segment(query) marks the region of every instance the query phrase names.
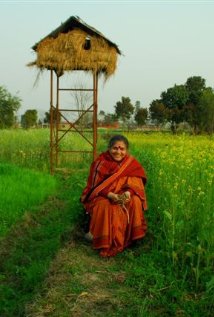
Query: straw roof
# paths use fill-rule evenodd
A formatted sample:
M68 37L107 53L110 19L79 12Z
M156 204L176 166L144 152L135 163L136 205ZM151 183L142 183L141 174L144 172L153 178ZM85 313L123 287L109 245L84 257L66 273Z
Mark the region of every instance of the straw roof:
M65 22L52 32L32 47L32 48L37 54L37 59L33 62L28 64L28 66L35 66L42 70L44 69L55 70L58 75L63 74L64 71L80 70L89 71L95 71L104 74L106 78L113 74L116 70L118 54L122 54L121 53L117 45L109 40L101 33L92 27L88 25L78 17L72 16Z

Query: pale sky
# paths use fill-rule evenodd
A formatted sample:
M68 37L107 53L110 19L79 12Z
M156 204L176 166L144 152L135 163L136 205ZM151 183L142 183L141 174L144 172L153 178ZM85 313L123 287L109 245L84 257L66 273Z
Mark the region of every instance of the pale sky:
M184 84L189 76L202 76L206 81L206 85L214 88L214 0L153 0L147 1L142 0L76 1L38 1L20 1L0 0L0 86L5 86L13 95L17 92L22 101L22 106L19 113L23 114L28 109L34 109L48 111L49 107L49 71L45 71L34 88L34 84L38 70L25 66L37 57L31 47L65 21L71 16L79 16L82 20L102 33L113 42L117 44L124 55L119 57L117 71L104 85L103 79L99 81L98 104L98 111L114 112L114 106L122 96L130 97L133 104L139 99L141 106L146 107L155 99L160 97L161 92L177 84Z

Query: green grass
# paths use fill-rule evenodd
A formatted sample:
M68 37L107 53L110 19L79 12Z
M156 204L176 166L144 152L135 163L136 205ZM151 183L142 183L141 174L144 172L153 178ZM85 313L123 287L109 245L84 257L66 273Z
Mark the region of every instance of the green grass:
M8 230L10 230L11 226L16 223L16 221L20 219L27 210L33 210L33 207L36 206L42 202L51 194L55 191L56 187L56 182L54 178L47 174L42 173L34 171L27 169L22 169L10 164L0 164L0 180L1 178L0 187L0 238L7 234Z

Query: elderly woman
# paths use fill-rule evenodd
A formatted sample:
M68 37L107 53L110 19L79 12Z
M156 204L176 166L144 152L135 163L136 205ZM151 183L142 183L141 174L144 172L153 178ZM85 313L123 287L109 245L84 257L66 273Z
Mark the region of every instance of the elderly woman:
M147 228L144 216L144 212L147 208L146 198L144 188L146 181L145 171L138 161L132 156L128 154L128 150L129 144L127 138L121 135L115 135L110 139L107 151L103 153L92 163L88 180L87 185L82 194L81 201L84 205L86 211L90 216L90 225L87 237L91 237L94 249L99 249L101 256L106 257L113 256L122 251L135 240L143 238Z

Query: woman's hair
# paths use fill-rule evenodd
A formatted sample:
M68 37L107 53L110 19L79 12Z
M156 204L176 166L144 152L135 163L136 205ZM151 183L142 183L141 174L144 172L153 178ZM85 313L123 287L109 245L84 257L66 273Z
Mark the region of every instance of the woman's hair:
M121 141L125 144L127 149L129 148L129 144L128 140L125 136L121 135L115 135L111 137L108 144L108 148L110 149L116 142Z

